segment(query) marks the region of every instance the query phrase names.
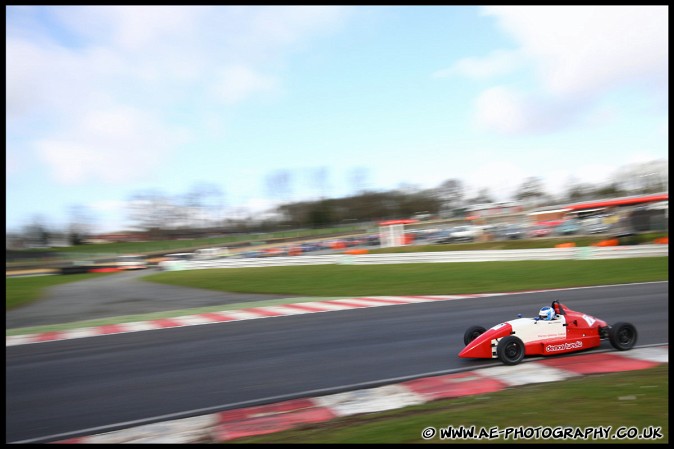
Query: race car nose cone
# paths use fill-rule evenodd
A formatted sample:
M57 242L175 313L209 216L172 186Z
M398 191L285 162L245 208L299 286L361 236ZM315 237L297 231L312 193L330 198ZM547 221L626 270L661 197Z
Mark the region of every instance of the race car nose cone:
M505 322L487 330L473 340L460 351L459 357L466 358L495 358L495 347L493 346L499 339L511 334L513 328L511 322Z
M491 358L492 356L491 341L483 339L479 337L469 344L459 353L459 357L466 358Z

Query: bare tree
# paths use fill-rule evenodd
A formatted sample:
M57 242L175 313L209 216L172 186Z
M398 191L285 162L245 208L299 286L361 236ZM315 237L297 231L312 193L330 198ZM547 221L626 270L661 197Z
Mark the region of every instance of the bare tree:
M473 204L490 203L494 202L493 198L488 188L480 188L475 196L468 200L468 204Z
M92 232L94 218L93 214L89 208L83 205L76 204L69 207L70 222L68 228L69 240L72 245L80 245L86 237Z
M619 190L626 191L632 194L641 194L661 192L668 190L668 166L667 161L659 160L626 165L618 169L612 177L613 182Z
M565 199L571 202L577 202L585 200L591 198L595 189L594 185L587 183L582 183L572 176L567 180L566 186Z
M45 216L41 214L37 214L32 217L31 222L23 227L22 232L23 238L29 247L45 247L49 246L50 237L51 233Z
M615 183L609 183L604 185L599 186L595 189L596 197L599 198L605 198L625 196L626 192L620 189L620 187Z
M537 177L528 177L521 185L516 192L515 197L518 201L534 206L538 205L547 195L544 190L542 181Z
M449 216L453 215L455 210L457 210L463 206L465 193L462 181L455 179L448 179L435 188L435 195L441 202L441 215L445 216Z
M214 223L219 223L222 218L222 210L224 206L224 195L222 189L214 183L201 182L194 185L186 195L185 199L189 214L189 218L193 220L198 227L208 227Z
M133 194L129 202L129 217L131 221L135 223L137 227L147 232L153 238L160 238L164 233L164 231L172 226L175 216L175 203L165 194L157 190L149 190Z

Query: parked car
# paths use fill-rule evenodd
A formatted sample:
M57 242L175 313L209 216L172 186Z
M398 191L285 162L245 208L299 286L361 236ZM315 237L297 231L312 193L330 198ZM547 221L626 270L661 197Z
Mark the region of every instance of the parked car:
M216 247L214 248L207 248L197 249L194 253L194 260L209 260L216 259L229 256L230 254L228 247Z
M173 253L164 255L165 260L192 260L196 257L194 257L194 253L185 252L183 253Z
M609 229L609 226L603 222L601 218L596 218L592 217L594 218L589 218L583 221L582 226L582 232L590 234L606 233Z
M496 237L502 239L506 239L511 240L524 238L526 233L525 229L521 226L514 224L509 224L502 227L496 228L493 232Z
M596 234L605 233L609 231L609 226L605 224L600 222L600 223L589 224L583 228L584 232L588 233L589 234Z
M497 324L489 329L479 326L472 326L467 329L464 335L465 348L458 354L461 358L477 358L498 359L506 365L514 365L519 363L527 356L548 356L580 351L601 346L601 340L608 340L615 349L622 351L631 349L637 341L637 330L631 323L620 322L610 325L605 321L581 312L572 310L557 301L553 301L550 307L543 307L535 317L523 319L520 313L519 318Z
M464 242L468 241L472 242L480 235L481 231L478 227L472 226L458 226L452 230L450 234L452 241L457 242Z
M557 226L554 230L556 234L561 235L570 235L578 233L581 229L580 225L577 220L568 220Z
M148 268L148 264L146 260L143 256L139 255L134 255L130 254L128 255L122 255L117 258L116 266L121 270L129 270L144 269Z
M287 256L288 254L288 249L290 249L286 246L281 246L283 247L273 247L265 248L261 250L261 257L272 257Z
M162 261L158 262L158 268L163 271L175 270L183 267L185 262L188 261L193 260L194 256L194 253L172 253L164 256Z
M263 256L263 252L259 250L249 250L251 251L247 251L241 252L237 255L241 258L256 258L261 257Z
M300 244L300 246L303 252L307 252L316 251L322 249L322 246L314 242L305 242Z
M548 226L542 225L538 225L530 228L528 232L530 236L535 238L538 237L545 237L549 236L552 232L552 229Z
M451 234L452 229L443 229L445 230L440 230L430 235L427 239L430 243L439 244L443 244L453 242Z
M380 236L376 234L372 235L368 235L365 240L367 245L371 246L380 245Z

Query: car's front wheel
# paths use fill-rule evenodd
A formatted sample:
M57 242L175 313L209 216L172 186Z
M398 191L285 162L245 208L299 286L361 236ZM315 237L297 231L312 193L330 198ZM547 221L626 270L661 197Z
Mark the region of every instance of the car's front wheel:
M472 326L468 328L464 334L464 344L467 345L480 335L486 331L485 327L479 326Z
M613 325L609 330L609 341L614 348L622 351L631 349L635 344L637 340L637 331L634 325L630 323L619 322Z
M525 346L521 339L513 335L502 338L498 343L497 348L497 356L505 365L515 365L519 363L523 360L525 353Z

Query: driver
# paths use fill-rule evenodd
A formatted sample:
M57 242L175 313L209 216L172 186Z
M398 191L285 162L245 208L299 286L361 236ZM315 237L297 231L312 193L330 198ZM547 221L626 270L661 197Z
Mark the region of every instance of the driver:
M541 308L539 312L539 319L548 321L552 320L556 318L556 314L553 308L548 306Z

